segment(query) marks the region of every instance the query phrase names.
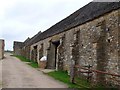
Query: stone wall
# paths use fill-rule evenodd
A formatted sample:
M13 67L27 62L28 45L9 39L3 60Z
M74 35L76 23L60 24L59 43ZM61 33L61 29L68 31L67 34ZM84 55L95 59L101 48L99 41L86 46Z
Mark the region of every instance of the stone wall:
M93 69L99 70L115 74L119 74L118 50L118 45L119 47L118 40L119 40L118 37L118 12L117 10L107 14L106 15L88 23L79 27L80 31L80 44L82 44L80 50L80 65L82 66L91 65ZM93 76L93 80L95 80L95 82L100 81L102 83L106 81L106 83L110 82L119 85L119 77L115 77L108 75L102 74L98 74L94 73Z
M4 40L0 39L0 59L3 59L4 55Z
M25 51L23 47L23 43L21 42L14 41L14 46L13 47L15 56L16 55L25 55Z
M36 45L38 46L37 51L37 60L38 64L39 62L40 57L45 56L47 56L48 62L48 68L53 68L59 70L67 70L69 73L71 64L74 64L82 66L82 67L87 66L91 66L92 69L98 70L106 72L113 74L120 74L120 38L120 29L119 31L120 23L120 10L117 10L110 12L100 17L88 22L71 29L67 31L53 36L40 41L30 46L31 50L30 48L31 53L32 51ZM96 83L116 85L120 85L119 80L120 82L120 77L117 77L105 74L102 74L94 72L92 75L91 81L96 84ZM60 42L59 46L55 49L55 42L56 42L58 41ZM57 52L57 54L55 54L54 50L58 51ZM30 55L31 55L32 58L32 52ZM54 64L56 64L55 66L54 68ZM56 61L55 59L56 56Z
M119 40L120 36L120 10L119 8L118 15L118 65L119 71L118 69L119 73L120 75L120 38Z
M28 59L30 59L30 46L28 45L29 46L24 46L21 50L21 55L27 58Z
M116 10L101 17L78 27L75 28L79 30L80 30L79 49L79 65L82 66L86 66L91 65L92 67L92 69L99 70L106 72L112 73L115 74L119 74L119 67L118 50L119 50L118 47L119 46L118 41L119 40L118 35L119 34L118 31L118 10ZM98 82L105 83L105 82L110 84L109 82L113 83L117 85L119 85L119 82L120 78L109 75L94 73L93 74L92 80L97 83Z

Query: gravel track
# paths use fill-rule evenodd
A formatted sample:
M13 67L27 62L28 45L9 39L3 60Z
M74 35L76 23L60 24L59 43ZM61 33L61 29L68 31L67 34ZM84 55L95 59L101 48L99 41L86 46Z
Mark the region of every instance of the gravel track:
M44 74L40 71L37 70L26 64L15 57L10 56L10 53L6 53L5 55L5 59L2 60L2 76L3 88L67 88L67 84L66 86L65 84L54 79Z

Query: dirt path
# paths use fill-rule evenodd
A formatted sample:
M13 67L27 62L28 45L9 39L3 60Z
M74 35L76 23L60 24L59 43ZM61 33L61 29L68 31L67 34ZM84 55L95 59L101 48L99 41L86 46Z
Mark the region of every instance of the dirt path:
M7 57L3 60L2 65L2 76L3 84L3 88L64 88L68 87L64 84L48 76L43 74L42 72L38 71L37 70L33 68L28 65L27 65L23 62L22 62L16 58L9 55L11 54L7 53L6 53L5 57Z

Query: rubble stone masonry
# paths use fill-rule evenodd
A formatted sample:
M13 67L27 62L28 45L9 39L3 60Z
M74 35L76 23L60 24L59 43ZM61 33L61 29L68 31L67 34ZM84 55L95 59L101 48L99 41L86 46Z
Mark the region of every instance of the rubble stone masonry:
M4 40L0 39L0 59L3 59L4 55Z
M120 74L120 63L119 56L120 58L119 48L120 44L119 43L120 41L119 36L120 38L119 27L119 14L119 10L115 10L100 17L88 22L84 24L71 29L67 31L53 36L45 39L39 42L32 45L31 44L31 48L32 50L34 46L38 45L37 51L40 53L40 48L42 43L43 53L43 55L48 56L49 53L50 55L51 56L47 58L51 60L54 58L53 56L52 58L53 51L47 52L51 49L52 49L52 51L54 46L51 46L52 42L60 40L61 42L60 46L58 48L58 60L59 64L57 68L60 69L67 70L69 71L70 70L70 66L72 62L72 60L77 60L77 64L78 62L80 66L85 66L89 65L92 66L92 69L99 70L107 72L114 74ZM120 77L116 77L108 75L102 74L93 73L92 80L97 83L97 81L101 82L111 83L115 83L116 85L120 85L119 81L120 79ZM73 50L71 50L71 46L72 48ZM50 61L50 62L51 63L53 61Z
M51 27L51 28L44 32L39 34L36 42L29 45L29 58L39 63L40 58L43 56L47 56L47 63L46 68L59 70L63 70L68 71L68 74L70 74L70 69L72 65L78 65L82 67L90 66L91 68L92 69L97 70L111 74L120 75L120 12L119 5L120 3L117 4L113 3L108 4L104 3L103 4L99 3L91 3L74 13L70 16L57 24ZM118 76L111 75L100 73L92 72L90 82L94 84L101 83L99 84L114 86L120 86L120 77ZM92 8L95 8L94 6L94 5L98 5L100 7L96 7L98 9L95 13ZM85 74L81 74L79 75L86 76L86 74ZM68 27L73 25L73 27L68 28ZM89 7L91 11L92 12L89 12ZM115 7L119 7L116 10ZM60 25L64 25L61 28ZM102 12L106 12L107 13L102 13ZM76 26L73 24L77 24L77 25ZM106 10L110 10L109 12ZM97 14L101 13L101 15ZM86 15L90 14L90 16ZM77 69L80 70L80 69L81 68ZM85 13L88 12L87 14ZM77 22L78 21L79 25ZM68 24L69 26L66 25Z

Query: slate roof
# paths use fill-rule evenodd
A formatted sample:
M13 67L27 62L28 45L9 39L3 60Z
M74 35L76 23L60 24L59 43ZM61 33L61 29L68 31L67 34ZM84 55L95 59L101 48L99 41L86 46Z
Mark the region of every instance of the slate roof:
M41 33L41 31L39 31L36 35L31 38L29 38L29 39L25 45L28 46L26 45L30 45L34 43L34 42L38 37Z
M120 2L90 2L90 3L81 8L69 16L57 23L45 31L36 35L32 38L34 38L34 40L32 40L32 44L44 39L54 35L65 31L77 26L85 23L98 17L113 10L115 10L119 8L120 8Z
M23 42L14 41L14 46L12 47L17 47L22 48L23 46Z
M27 45L27 44L30 40L29 36L23 43L24 46Z

